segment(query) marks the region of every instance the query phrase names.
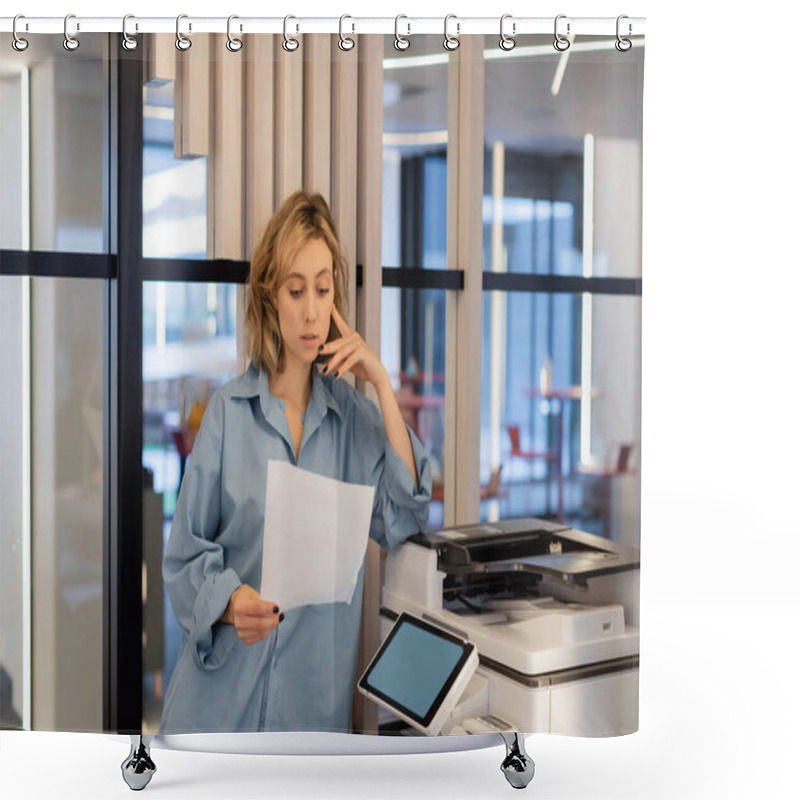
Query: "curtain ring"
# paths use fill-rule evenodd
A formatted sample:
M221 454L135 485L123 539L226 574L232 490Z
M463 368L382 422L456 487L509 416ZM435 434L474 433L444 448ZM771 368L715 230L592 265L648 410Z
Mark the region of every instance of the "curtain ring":
M135 18L131 13L124 16L122 26L122 35L123 37L121 45L126 51L131 51L136 49L138 45L136 38L129 36L127 32L127 20ZM138 31L138 24L137 26L136 25Z
M340 17L339 24L339 41L338 45L341 50L346 51L350 51L355 47L355 43L354 39L348 37L344 37L343 32L343 23L345 19L353 19L350 15L345 14ZM353 31L355 30L355 26L353 23Z
M450 36L448 32L448 23L451 18L456 18L456 14L449 14L445 17L444 28L444 33L445 37L442 45L449 51L453 51L459 48L460 42L458 38L458 34L460 31L460 23L457 22L457 36Z
M231 15L228 19L227 24L227 38L226 47L231 53L239 52L243 46L242 40L232 36L231 31L231 22L235 19L239 19L239 17L235 15Z
M568 38L562 36L558 31L558 24L560 19L567 19L566 15L561 14L556 16L554 26L554 36L555 34L554 46L557 51L563 52L570 48L570 42ZM570 32L570 23L567 21L567 36Z
M410 39L400 36L399 31L399 19L407 19L407 15L398 15L395 20L395 37L394 46L397 51L406 51L410 46ZM407 23L408 30L407 35L410 35L410 23Z
M620 24L622 19L630 19L625 15L621 15L617 18L616 33L617 40L615 44L616 49L620 52L626 52L632 48L632 41L627 38L623 38L620 33ZM632 27L630 23L628 25L629 30L628 33L631 34Z
M504 33L504 23L507 18L512 18L512 14L505 14L501 17L500 24L500 38L499 45L501 49L507 52L514 49L516 43L513 37L509 36ZM516 35L516 23L512 21L512 34Z
M287 27L288 20L297 18L293 16L289 15L284 18L283 34L284 38L282 45L285 51L290 52L296 51L299 47L299 42L296 38L288 36Z
M79 47L79 43L78 39L70 35L68 31L68 24L70 19L76 18L76 14L67 14L64 23L64 38L63 47L67 50L71 52L75 50ZM79 30L79 25L76 25L76 29Z
M12 31L13 35L12 46L17 52L22 52L26 50L30 43L25 39L19 36L17 32L17 23L19 19L25 19L24 15L19 14L14 17L13 22Z
M179 14L176 20L176 41L175 45L178 50L182 51L186 51L192 47L192 40L182 35L180 29L180 23L182 19L188 18L188 14ZM190 29L191 31L191 24Z

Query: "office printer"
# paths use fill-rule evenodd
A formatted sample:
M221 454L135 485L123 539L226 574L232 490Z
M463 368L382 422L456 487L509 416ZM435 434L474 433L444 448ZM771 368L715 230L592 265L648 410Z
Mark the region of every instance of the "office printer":
M632 732L638 729L638 653L639 551L576 529L534 517L433 530L414 536L387 555L381 615L381 633L384 638L400 613L406 612L476 644L480 663L442 733L483 733L508 730L590 736L614 736Z

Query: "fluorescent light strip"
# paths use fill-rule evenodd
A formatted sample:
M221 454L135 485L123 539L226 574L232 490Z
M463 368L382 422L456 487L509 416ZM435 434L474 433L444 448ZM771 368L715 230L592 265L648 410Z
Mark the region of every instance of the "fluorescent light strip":
M484 60L488 61L512 58L552 56L558 53L550 42L541 44L515 47L513 51L507 52L497 48L485 49L484 54ZM605 39L574 42L566 52L614 52L613 39L607 38ZM575 38L576 34L574 30L568 37L572 42Z
M384 71L431 66L440 66L448 64L449 60L449 53L433 54L400 58L386 58L383 62L383 67Z
M557 54L551 42L536 45L518 46L508 52L495 47L484 50L483 57L485 61L491 61L530 57L552 56ZM444 52L420 56L386 58L383 62L384 71L429 66L439 66L446 65L449 60L449 54ZM599 40L583 41L572 44L569 49L560 55L564 55L573 52L611 52L614 48L610 38ZM632 38L633 47L641 46L642 42ZM575 33L566 38L575 39Z
M491 374L490 387L490 470L501 463L501 436L507 353L505 338L506 312L506 297L504 292L490 292L491 306L490 370ZM503 245L503 231L504 219L503 210L504 180L504 146L501 141L493 144L492 159L492 193L491 268L492 272L507 272L507 267Z
M448 141L448 133L446 129L440 131L418 132L384 132L383 137L383 145L391 147L410 146L446 145Z
M572 51L572 47L569 47L561 53L556 69L551 87L551 95L555 97L559 94L560 89L566 69L570 54ZM567 37L571 44L574 40L574 34L571 34Z
M592 400L591 394L592 382L592 345L593 299L590 293L582 293L582 324L580 422L580 461L587 464L591 459ZM584 141L583 223L583 277L592 278L593 266L594 160L594 138L592 134L585 134Z

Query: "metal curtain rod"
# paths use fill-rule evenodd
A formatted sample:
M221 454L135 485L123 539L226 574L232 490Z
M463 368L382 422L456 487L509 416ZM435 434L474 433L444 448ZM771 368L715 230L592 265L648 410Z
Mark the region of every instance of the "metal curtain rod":
M402 35L433 34L442 35L446 21L441 17L345 17L340 21L340 17L291 17L290 31L293 35L305 33L336 33L395 34L397 24ZM576 35L614 36L617 32L617 18L590 18L559 15L561 29ZM123 17L85 17L69 15L69 31L73 36L85 33L123 33ZM450 15L447 28L455 35L499 33L500 17L461 17ZM515 36L529 34L554 34L554 17L515 17L504 15L504 28ZM285 33L285 17L241 17L235 19L232 29L236 35L251 33ZM18 16L16 28L18 34L65 34L65 17L32 17ZM125 27L128 34L172 32L176 31L176 17L138 17L129 15ZM188 35L199 33L225 33L229 31L227 17L195 17L182 14L181 31ZM645 32L645 17L625 17L625 36L642 36ZM11 33L14 29L14 17L1 17L0 32Z

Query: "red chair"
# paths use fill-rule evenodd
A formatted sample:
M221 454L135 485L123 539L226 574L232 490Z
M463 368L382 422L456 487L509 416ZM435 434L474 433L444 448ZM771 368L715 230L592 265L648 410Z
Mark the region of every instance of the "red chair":
M511 457L521 458L529 461L542 460L549 464L553 463L556 467L558 504L557 513L557 520L563 523L563 476L560 461L560 455L558 450L546 450L542 451L530 450L522 450L520 440L520 430L518 425L508 425L507 428L511 443Z

